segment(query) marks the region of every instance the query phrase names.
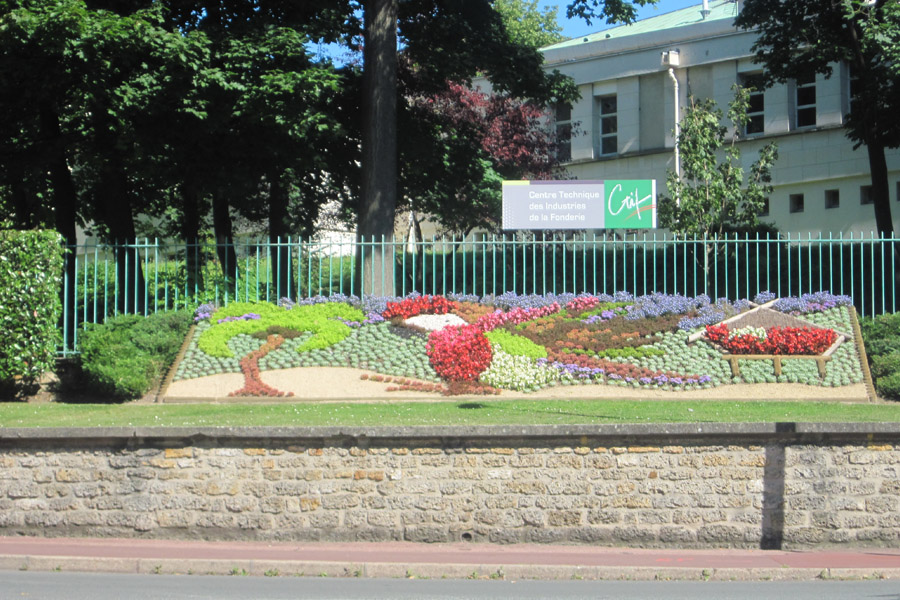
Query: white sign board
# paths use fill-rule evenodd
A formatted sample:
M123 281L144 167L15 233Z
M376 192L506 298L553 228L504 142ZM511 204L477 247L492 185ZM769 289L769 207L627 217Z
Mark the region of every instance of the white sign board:
M554 181L503 181L503 230L528 229L601 229L606 228L625 229L656 228L656 180L614 180L598 181L558 180Z

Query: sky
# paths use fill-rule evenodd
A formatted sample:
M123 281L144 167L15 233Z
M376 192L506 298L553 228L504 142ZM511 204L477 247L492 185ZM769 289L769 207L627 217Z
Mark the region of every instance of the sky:
M566 18L566 7L569 2L568 0L539 0L538 4L541 9L558 6L557 21L563 28L562 34L567 38L572 38L597 32L612 27L604 22L594 21L590 27L582 20L577 18L570 20ZM638 20L692 6L700 7L702 0L659 0L657 4L638 8Z
M566 18L566 6L572 0L539 0L538 5L540 9L557 6L557 21L563 28L562 34L566 39L582 36L612 27L612 25L607 25L602 21L594 21L590 27L583 20L576 18L570 20ZM645 19L656 15L663 14L691 6L701 7L702 0L658 0L657 5L650 5L638 8L638 19ZM320 47L311 48L313 52L318 52L330 56L340 64L343 64L347 51L338 45L324 45Z

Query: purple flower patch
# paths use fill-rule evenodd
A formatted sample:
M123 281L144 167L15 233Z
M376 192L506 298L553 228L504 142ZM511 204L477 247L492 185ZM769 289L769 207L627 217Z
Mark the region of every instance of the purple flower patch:
M252 313L248 313L240 316L231 316L227 317L217 320L217 323L221 324L222 323L240 321L258 320L262 317L258 314Z

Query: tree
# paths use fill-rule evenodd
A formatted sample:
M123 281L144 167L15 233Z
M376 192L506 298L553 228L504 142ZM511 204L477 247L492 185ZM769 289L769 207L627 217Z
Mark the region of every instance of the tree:
M397 196L397 27L398 0L366 0L365 11L362 117L362 180L357 232L360 242L377 242L390 239L393 233ZM360 277L360 292L380 296L394 296L394 284L384 248L373 245L366 247L361 244L358 271ZM362 288L365 281L371 282L368 289Z
M777 157L777 147L773 142L760 149L757 161L752 164L746 183L738 145L739 133L749 121L747 114L749 90L735 86L735 99L730 103L727 117L730 128L722 124L723 114L712 99L692 102L680 123L680 131L676 142L680 151L682 170L680 178L671 169L667 174L668 196L659 205L659 221L661 226L681 235L704 238L703 267L707 273L712 246L705 243L708 238L725 234L729 229L752 229L759 225L758 215L768 194L772 192L771 169ZM724 151L724 161L718 159Z
M659 0L573 0L567 7L567 18L579 17L584 19L589 26L594 19L604 19L607 24L621 23L631 23L635 21L637 16L637 6L655 5Z
M848 137L859 145L865 145L868 153L876 227L881 235L891 235L894 230L889 199L888 174L884 149L900 147L900 121L896 118L900 107L900 84L897 49L900 44L900 8L894 0L745 0L743 9L736 19L736 25L749 30L757 30L759 35L753 47L756 61L766 67L765 76L769 86L816 73L831 77L835 63L846 62L851 68L853 94L850 113L846 123Z
M416 0L400 3L395 0L370 0L365 3L365 33L363 114L367 115L363 132L362 190L359 211L358 232L370 239L391 238L398 199L396 184L397 86L392 85L396 74L398 40L405 61L414 66L415 84L415 95L428 95L446 90L447 82L468 83L478 73L489 77L497 93L536 100L541 105L556 99L567 103L577 95L574 86L558 73L545 73L541 67L542 57L536 48L516 44L511 38L499 13L494 10L489 0L477 0L461 3L450 0ZM370 261L380 258L377 253L368 252L359 272L384 272ZM373 292L380 294L392 295L392 282L387 279L383 282L387 287Z
M0 106L8 116L3 125L11 133L9 149L0 153L4 165L22 174L22 183L10 182L14 199L33 192L40 202L17 202L19 219L44 219L48 212L53 215L53 224L69 244L74 243L76 222L94 219L109 239L130 243L135 239L133 216L139 196L133 193L140 174L141 145L136 116L152 118L155 97L173 78L169 65L190 61L184 35L169 35L158 27L160 10L156 7L127 16L89 9L79 0L40 1L32 2L5 2L0 17L0 79L4 93L0 94ZM120 289L125 289L126 266L131 266L129 305L139 308L144 296L140 262L132 251L118 253ZM74 285L74 261L67 264L68 285ZM146 129L159 131L161 123L155 122ZM126 309L124 295L119 309Z
M410 104L401 115L405 142L401 152L401 185L403 206L436 218L445 229L466 234L473 228L498 229L501 210L501 182L505 179L547 179L560 176L563 171L556 157L555 132L547 124L547 111L534 103L495 93L485 93L457 83L450 83L445 91L431 96L408 99Z
M510 38L516 44L528 47L539 48L550 45L563 40L562 27L557 23L555 7L548 7L541 11L538 6L537 0L494 0L493 5L494 10L500 14Z

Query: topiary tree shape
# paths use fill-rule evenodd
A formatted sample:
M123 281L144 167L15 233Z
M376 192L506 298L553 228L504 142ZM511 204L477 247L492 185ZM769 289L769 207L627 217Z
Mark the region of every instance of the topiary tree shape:
M329 303L286 308L267 303L255 303L239 302L215 311L210 318L214 324L200 335L198 342L199 349L212 356L230 357L234 354L228 346L228 341L237 335L244 334L248 335L264 332L270 332L263 346L243 357L240 363L245 382L244 387L234 392L230 396L292 396L267 385L262 381L258 361L285 342L284 330L313 333L311 337L298 347L299 352L319 348L326 348L346 338L352 332L347 322L364 320L364 313L344 303Z
M215 312L210 319L214 324L201 334L198 340L198 348L211 356L222 357L232 357L233 353L228 346L228 341L237 335L244 334L248 335L265 331L271 327L279 327L313 334L297 348L298 352L328 347L346 338L352 331L347 322L361 322L365 317L362 311L343 303L327 303L303 306L295 306L291 309L282 308L270 303L250 303L242 302L231 304Z

